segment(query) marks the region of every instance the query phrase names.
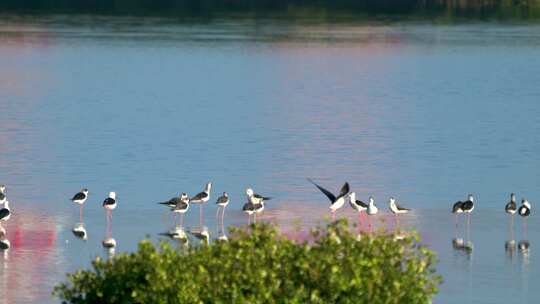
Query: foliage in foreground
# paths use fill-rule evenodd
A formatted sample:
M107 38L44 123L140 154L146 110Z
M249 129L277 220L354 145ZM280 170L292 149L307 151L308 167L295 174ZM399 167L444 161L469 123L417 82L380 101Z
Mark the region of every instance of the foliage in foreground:
M216 242L209 246L202 246L182 252L162 242L157 249L150 241L142 241L137 252L130 254L122 254L110 260L95 259L92 270L81 270L68 275L68 282L55 287L54 294L67 303L387 303L430 303L440 281L434 270L435 257L431 251L419 244L419 239L415 236L396 241L393 235L364 236L360 238L352 232L345 221L339 221L329 225L326 229L314 229L315 242L296 243L280 235L276 227L268 224L251 225L248 231L238 228L231 229L232 236L228 242Z

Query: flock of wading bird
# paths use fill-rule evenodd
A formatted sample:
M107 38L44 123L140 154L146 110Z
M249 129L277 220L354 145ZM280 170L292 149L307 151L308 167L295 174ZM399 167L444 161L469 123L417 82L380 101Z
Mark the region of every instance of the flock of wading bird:
M168 207L173 215L174 228L160 235L184 242L188 241L187 235L184 229L184 216L189 209L191 204L199 204L199 226L187 232L204 243L209 243L210 237L208 229L203 222L203 204L209 202L212 183L208 182L203 191L190 198L185 192L166 201L158 203ZM370 196L367 203L356 199L356 192L350 192L350 188L347 182L343 185L338 194L336 195L311 180L307 179L311 183L325 195L330 201L330 209L333 220L337 210L343 207L348 197L349 205L359 214L359 222L364 211L368 216L368 224L370 231L372 226L369 217L377 214L379 210L375 204L374 198ZM248 224L257 220L257 215L262 213L265 208L265 202L272 198L255 193L252 188L248 188L245 192L247 200L242 209L248 216ZM107 225L105 238L102 242L103 247L113 250L116 246L116 242L112 235L112 212L117 206L116 192L109 192L108 197L103 201L102 205L106 212L106 219ZM522 199L521 206L517 206L515 193L511 193L510 201L505 205L505 212L511 215L511 221L512 241L506 246L515 246L513 239L513 230L514 216L517 212L523 219L524 232L526 229L526 223L525 218L531 214L531 205L526 199ZM7 198L5 185L0 185L0 228L0 249L9 249L10 243L6 236L6 231L2 224L11 218L11 210ZM83 207L88 198L89 193L88 189L84 188L72 197L71 201L79 206L79 221L72 229L73 234L80 239L87 240L87 234L83 220ZM469 194L467 200L454 203L451 212L455 214L456 224L456 234L458 227L458 214L467 214L467 239L469 238L470 216L474 209L474 196ZM218 226L218 240L227 240L223 225L225 210L230 201L228 193L224 192L215 202L218 207L216 214ZM399 225L399 215L407 213L412 209L401 207L392 196L388 202L390 211L395 215L396 224ZM468 248L466 243L456 236L453 242L454 247ZM180 225L176 224L178 214L180 218Z

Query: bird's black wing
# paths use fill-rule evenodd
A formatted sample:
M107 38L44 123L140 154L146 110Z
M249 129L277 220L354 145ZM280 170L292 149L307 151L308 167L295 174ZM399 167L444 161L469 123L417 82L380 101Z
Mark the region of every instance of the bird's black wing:
M216 202L216 204L223 204L227 203L228 199L228 197L224 196L220 196Z
M322 192L326 195L331 202L332 203L334 203L336 201L336 197L330 192L317 184L312 180L308 178L308 181L312 183L314 185Z
M410 211L411 210L410 208L406 208L401 206L396 203L396 206L398 210Z
M338 198L340 198L348 194L350 190L349 184L346 182L342 187L338 196Z
M468 200L464 202L463 201L462 207L464 210L468 210L472 208L474 204L472 201Z
M208 196L209 195L205 192L201 192L199 193L190 199L190 200L194 200L195 201L200 200Z
M458 201L453 205L452 209L452 213L456 213L458 210L463 208L463 203L462 201Z
M244 205L242 209L244 211L253 211L255 209L255 205L251 203L248 203L244 204Z
M7 208L3 208L1 209L0 210L0 219L2 219L6 217L10 214L10 210L6 209Z
M78 192L80 193L75 194L73 198L72 197L72 201L79 200L81 200L85 198L87 196L82 192Z
M510 201L510 202L507 203L505 207L505 211L515 211L517 208L517 206L515 202Z
M272 199L271 197L265 197L258 194L254 194L253 196L258 199L267 200L265 201Z
M367 208L368 206L369 205L359 200L357 200L355 201L357 205L361 206L363 208Z
M103 204L104 206L107 205L111 205L115 204L115 200L111 198L108 198L104 200Z
M183 210L187 208L188 208L188 203L184 202L185 201L178 200L178 201L173 209L173 210L177 209L175 210Z

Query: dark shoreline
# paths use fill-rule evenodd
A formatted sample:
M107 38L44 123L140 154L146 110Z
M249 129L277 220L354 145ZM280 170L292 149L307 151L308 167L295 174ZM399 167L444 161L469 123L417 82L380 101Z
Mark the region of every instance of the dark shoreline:
M2 0L0 4L0 16L8 14L29 15L48 15L52 14L122 16L132 16L136 17L149 16L188 19L231 19L244 18L248 19L323 20L329 22L348 20L406 20L410 19L483 20L540 20L540 0L470 0L466 1L430 0L278 0L262 0L258 1L248 0L83 0L79 1L59 0Z

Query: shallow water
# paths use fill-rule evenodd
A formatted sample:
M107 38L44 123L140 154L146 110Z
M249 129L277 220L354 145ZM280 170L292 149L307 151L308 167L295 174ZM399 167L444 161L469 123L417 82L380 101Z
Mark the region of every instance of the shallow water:
M4 303L51 302L50 291L70 271L89 265L90 257L109 254L100 245L105 236L105 216L101 203L109 191L117 191L119 206L113 213L113 235L117 242L116 252L133 250L143 237L157 238L172 222L163 207L154 204L184 191L192 195L202 190L206 181L213 181L212 201L223 191L229 191L232 201L226 212L225 224L244 224L247 220L240 211L246 186L275 198L268 205L265 217L289 227L307 228L321 221L327 211L327 199L304 179L309 176L334 191L347 179L360 200L373 194L384 211L390 194L415 211L402 219L404 225L417 228L441 259L438 269L445 279L435 303L530 303L540 292L533 288L540 272L535 253L538 225L534 212L528 221L528 236L524 236L516 218L515 242L526 239L531 243L528 253L516 250L511 257L505 250L509 220L501 210L512 191L535 202L539 192L540 71L540 25L490 23L449 25L409 23L381 24L315 24L265 20L217 21L206 23L178 23L164 19L94 18L87 17L21 18L1 16L0 27L0 181L7 184L13 215L6 227L12 247L1 258L0 298ZM453 249L454 219L449 213L450 204L472 192L477 198L470 234L473 250ZM83 215L88 239L82 242L70 231L79 220L78 209L68 201L83 186L92 191ZM210 203L204 207L206 224L214 238L216 233L215 206ZM198 209L195 205L184 221L189 228L198 225ZM347 206L338 215L355 216Z

